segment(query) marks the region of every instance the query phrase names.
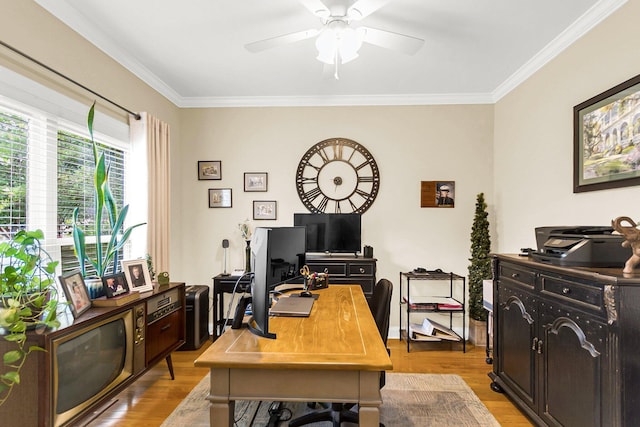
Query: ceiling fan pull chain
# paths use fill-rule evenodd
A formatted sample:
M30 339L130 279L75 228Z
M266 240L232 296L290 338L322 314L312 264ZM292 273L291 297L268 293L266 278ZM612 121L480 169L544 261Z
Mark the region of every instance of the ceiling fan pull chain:
M334 61L335 65L335 69L334 78L337 80L339 80L338 67L338 51L337 48L334 54L335 56Z

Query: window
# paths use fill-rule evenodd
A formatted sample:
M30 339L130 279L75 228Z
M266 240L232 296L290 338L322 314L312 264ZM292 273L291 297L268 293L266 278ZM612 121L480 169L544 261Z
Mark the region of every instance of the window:
M63 272L76 268L78 264L73 253L72 229L74 208L79 206L79 218L89 241L94 234L93 224L95 217L93 175L94 166L93 147L87 131L78 126L58 118L0 97L0 240L9 238L21 229L43 229L45 233L45 246L55 260L60 260ZM118 206L123 206L125 191L125 167L128 154L128 144L94 133L99 151L104 153L109 172L110 188ZM104 223L108 225L108 218L103 216Z
M0 110L0 239L11 237L20 229L26 227L27 158L28 121L23 117Z

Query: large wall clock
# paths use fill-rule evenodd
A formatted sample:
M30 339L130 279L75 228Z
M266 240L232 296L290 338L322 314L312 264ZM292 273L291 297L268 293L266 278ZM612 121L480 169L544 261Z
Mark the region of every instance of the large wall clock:
M317 213L363 213L371 206L377 196L380 184L380 176L377 164L369 151L360 144L352 140L343 138L332 138L320 142L311 147L303 156L298 166L296 176L296 185L298 194L301 200L310 212Z

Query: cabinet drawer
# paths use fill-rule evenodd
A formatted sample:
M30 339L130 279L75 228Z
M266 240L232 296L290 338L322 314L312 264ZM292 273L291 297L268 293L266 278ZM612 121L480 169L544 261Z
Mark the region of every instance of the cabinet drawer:
M328 273L330 277L333 276L347 276L347 264L345 263L318 264L314 263L306 263L311 271L320 273L324 272Z
M581 304L586 304L598 309L603 305L603 289L597 286L577 283L543 275L541 276L542 282L542 291L544 292L551 293Z
M500 272L499 270L500 279L508 279L513 282L518 284L523 285L528 288L534 288L536 275L533 271L522 269L510 264L500 264Z
M374 275L374 268L373 264L369 263L351 263L349 266L349 276L353 277L356 276L370 276Z

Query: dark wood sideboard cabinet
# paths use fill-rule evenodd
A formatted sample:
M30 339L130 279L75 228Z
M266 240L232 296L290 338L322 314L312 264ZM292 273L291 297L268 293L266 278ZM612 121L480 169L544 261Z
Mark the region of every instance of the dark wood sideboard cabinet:
M185 283L171 283L160 287L155 286L153 291L140 294L139 298L119 306L93 307L74 320L68 309L60 316L61 326L54 330L48 330L43 333L34 331L28 334L28 345L37 345L47 350L30 355L21 374L21 383L15 387L9 398L0 408L0 425L34 427L47 427L57 425L81 425L90 417L108 405L109 400L160 361L166 360L172 377L171 353L185 343ZM107 341L117 341L114 333L94 334L91 340L85 338L103 325L122 318L126 325L126 347L132 347L128 351L130 362L123 362L124 372L106 388L92 382L89 372L96 363L94 355L102 352L105 360L112 347L103 344ZM56 392L57 376L61 369L56 350L58 343L74 342L80 340L69 356L73 356L75 369L72 375L77 375L80 389L94 387L98 393L88 404L78 402L72 416L61 417L55 406L56 399L60 400L60 393ZM10 344L0 337L0 354L4 353ZM112 365L117 366L118 354L114 353ZM65 396L65 401L74 401L75 396Z
M367 301L371 299L376 281L376 271L377 259L373 258L332 255L307 255L306 259L306 263L310 271L319 273L326 272L329 274L329 284L360 284Z
M546 264L516 255L497 255L493 257L494 329L494 354L493 371L489 374L493 380L492 389L502 389L537 425L560 426L637 426L640 422L640 274L623 275L621 268L570 268Z

